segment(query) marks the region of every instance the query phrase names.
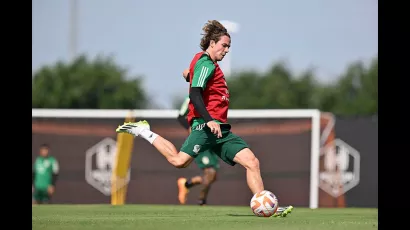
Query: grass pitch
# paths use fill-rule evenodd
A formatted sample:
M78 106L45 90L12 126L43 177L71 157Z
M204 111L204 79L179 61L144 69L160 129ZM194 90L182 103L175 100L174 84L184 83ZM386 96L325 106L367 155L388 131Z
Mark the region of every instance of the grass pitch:
M181 230L185 229L200 230L225 230L229 229L240 230L269 230L273 229L290 230L365 230L378 228L378 209L349 208L332 209L326 208L313 210L295 207L292 213L287 218L266 218L253 216L249 207L207 206L202 207L198 206L148 205L127 205L121 206L99 205L38 205L32 207L32 230L39 230Z

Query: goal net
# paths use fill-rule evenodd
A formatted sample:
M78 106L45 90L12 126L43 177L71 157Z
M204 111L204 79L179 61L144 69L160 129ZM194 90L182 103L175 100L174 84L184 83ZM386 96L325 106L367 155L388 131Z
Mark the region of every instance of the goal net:
M113 203L113 196L122 185L126 186L126 193L122 199L126 197L127 203L160 204L177 204L177 193L176 180L180 177L189 177L201 174L201 170L193 163L186 169L177 169L170 165L162 155L146 141L140 138L128 140L131 144L118 143L120 139L114 131L129 115L136 120L145 119L149 121L152 130L170 141L179 149L188 134L177 121L178 110L84 110L42 109L32 109L32 136L33 160L41 143L49 143L52 153L60 162L59 193L52 202L59 203ZM276 194L281 205L291 204L295 206L315 208L319 207L319 160L321 147L328 139L333 125L317 110L230 110L228 116L234 133L242 137L249 145L259 160L265 188ZM239 165L232 167L220 161L221 166L218 172L217 179L209 193L208 203L216 205L248 205L252 195L246 183L246 173L244 168ZM127 146L131 150L130 157L118 158L119 146ZM188 198L188 204L194 204L197 199L199 188L194 187ZM120 163L127 173L119 177L113 170ZM120 186L112 186L113 180L122 182Z

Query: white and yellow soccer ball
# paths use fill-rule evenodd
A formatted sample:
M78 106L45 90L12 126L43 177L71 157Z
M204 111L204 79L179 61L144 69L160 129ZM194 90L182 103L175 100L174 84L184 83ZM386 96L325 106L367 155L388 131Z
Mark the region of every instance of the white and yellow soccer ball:
M257 216L264 217L269 217L273 215L277 210L279 206L279 203L277 197L271 192L267 190L265 190L254 194L254 195L251 200L250 205L251 208L253 213Z

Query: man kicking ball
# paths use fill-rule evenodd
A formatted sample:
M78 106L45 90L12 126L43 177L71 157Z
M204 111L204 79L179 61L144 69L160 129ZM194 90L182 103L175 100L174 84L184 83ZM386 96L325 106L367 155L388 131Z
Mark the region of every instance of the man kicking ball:
M178 152L172 143L156 133L152 132L148 121L141 121L134 123L125 123L117 128L115 132L122 133L128 133L142 138L146 140L151 144L167 159L169 163L178 168L185 168L202 152L210 149L221 159L226 163L232 166L239 164L243 166L246 170L246 180L252 194L265 190L260 171L260 166L259 161L248 145L242 138L231 132L231 126L228 122L227 117L230 97L228 87L223 73L218 63L229 51L231 44L231 38L225 27L219 21L213 20L207 22L203 29L204 33L200 44L202 51L196 54L192 59L189 70L190 74L189 106L188 121L191 127L191 132ZM289 206L277 213L277 215L285 216L292 211L293 207Z

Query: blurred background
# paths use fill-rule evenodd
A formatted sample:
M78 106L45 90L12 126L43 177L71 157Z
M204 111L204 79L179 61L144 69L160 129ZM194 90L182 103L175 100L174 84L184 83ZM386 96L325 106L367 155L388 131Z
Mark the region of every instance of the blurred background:
M110 180L119 141L114 130L127 116L125 110L141 110L154 109L149 114L132 116L133 119L151 119L152 129L170 139L179 148L187 134L176 120L177 111L188 92L188 84L182 79L182 71L187 68L194 54L200 51L199 45L203 24L212 19L224 21L231 31L232 43L231 51L221 65L226 75L231 97L230 109L306 110L315 108L321 112L320 134L319 207L377 207L378 149L377 119L378 107L378 2L373 0L340 0L336 1L318 0L267 0L245 1L223 0L213 2L152 0L148 1L122 0L33 0L32 17L32 82L33 134L32 161L36 161L41 144L50 145L50 152L59 162L59 177L53 197L53 203L112 203ZM284 203L309 207L310 164L312 131L311 118L300 119L296 115L295 119L242 119L238 117L232 120L234 127L260 156L262 172L266 182ZM180 176L196 175L199 171L195 165L183 170L174 169L146 142L135 139L130 160L129 185L126 195L127 203L177 203L176 179ZM238 166L232 167L222 164L219 178L210 193L209 204L248 205L251 195L246 185L244 170ZM89 113L71 111L67 113L60 109L96 109ZM172 187L168 193L159 197L151 192ZM236 196L221 195L227 189L238 191ZM257 127L268 129L267 124L273 126L261 136ZM119 113L107 113L104 109L113 109ZM254 127L253 131L246 131L246 127ZM161 111L169 115L157 116ZM99 177L92 172L99 169ZM195 193L190 199L195 204Z

